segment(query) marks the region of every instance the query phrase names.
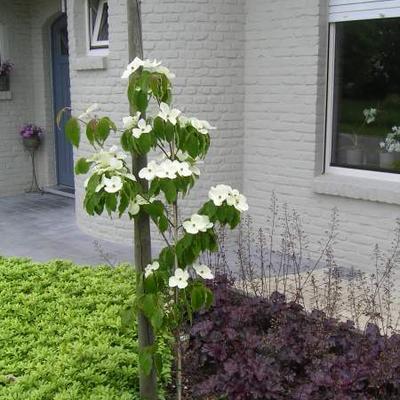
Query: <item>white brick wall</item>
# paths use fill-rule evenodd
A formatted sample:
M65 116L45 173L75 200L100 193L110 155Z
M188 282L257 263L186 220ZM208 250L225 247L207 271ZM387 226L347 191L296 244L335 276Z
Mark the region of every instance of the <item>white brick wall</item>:
M265 209L273 190L281 200L296 208L302 216L306 231L315 245L327 226L331 208L338 207L340 215L340 228L336 246L336 253L341 264L358 266L366 270L372 268L371 253L376 242L385 248L389 247L395 219L400 216L399 206L318 194L314 193L312 187L316 166L320 165L320 154L324 131L321 120L324 98L324 69L326 14L326 0L295 0L291 1L271 0L248 0L247 4L245 85L246 89L245 110L244 191L248 195L252 214L262 224L265 220Z
M19 126L30 119L32 115L31 103L32 91L29 75L29 67L25 60L31 58L30 37L30 14L24 0L4 0L1 4L0 20L5 26L8 42L16 45L9 45L9 57L16 66L11 78L12 100L0 101L0 195L7 195L22 192L28 185L30 181L30 164L28 156L24 152L18 134Z
M12 100L0 101L0 196L20 193L29 187L31 179L31 165L29 156L24 150L18 133L20 128L24 123L33 122L44 128L46 132L43 144L38 153L37 161L39 184L45 186L54 183L55 176L54 160L53 115L51 94L50 51L50 25L56 16L59 8L59 2L54 0L40 0L33 2L25 0L3 0L0 5L0 22L5 23L9 53L7 57L16 65L11 77L11 84Z
M194 1L146 0L142 2L143 36L145 57L161 59L177 76L175 83L175 106L188 113L208 120L219 129L213 133L212 149L208 157L210 164L202 168L203 174L187 205L191 209L200 206L200 195L205 200L210 184L220 182L228 182L235 186L241 186L243 166L243 105L244 95L243 80L244 30L243 5L241 0L208 0ZM110 1L110 51L107 60L108 68L100 71L75 71L73 64L73 58L85 56L76 44L82 40L83 32L76 25L79 21L83 9L70 1L69 8L69 20L71 55L71 77L72 105L75 111L81 111L95 101L100 103L104 112L109 114L118 123L127 111L127 101L124 94L125 88L119 77L128 60L126 8L125 1ZM82 195L81 180L77 182L77 214L80 225L83 229L99 236L109 237L110 222L107 217L88 218L81 208ZM112 235L115 239L130 243L132 224L127 221L115 220L112 226ZM88 151L88 147L84 145L80 151L83 154Z

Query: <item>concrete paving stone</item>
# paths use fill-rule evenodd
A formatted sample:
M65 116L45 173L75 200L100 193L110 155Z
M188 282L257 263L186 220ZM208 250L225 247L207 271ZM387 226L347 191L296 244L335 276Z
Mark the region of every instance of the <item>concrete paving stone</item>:
M0 255L8 256L27 257L31 258L35 261L48 261L52 259L67 259L79 264L95 265L107 262L96 247L95 242L99 244L103 252L108 254L114 264L126 262L132 259L132 248L125 245L97 239L82 232L76 224L75 219L74 199L59 196L51 194L42 194L32 193L15 196L0 198Z

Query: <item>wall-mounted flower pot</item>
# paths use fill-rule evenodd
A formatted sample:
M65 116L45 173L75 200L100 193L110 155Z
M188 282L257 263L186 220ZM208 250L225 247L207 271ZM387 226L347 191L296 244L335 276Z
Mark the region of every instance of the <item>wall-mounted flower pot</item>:
M10 79L9 75L1 75L0 78L0 91L4 91L3 92L11 90L10 89Z
M362 149L347 149L346 152L346 163L349 165L355 165L355 166L364 164L363 163L364 155L364 153Z
M380 163L379 164L381 168L389 169L393 168L393 166L394 162L399 160L399 158L400 154L396 152L382 152L384 153L380 153L379 158Z
M23 138L23 143L26 149L30 150L31 151L37 150L39 147L41 142L39 137L32 137L28 138Z

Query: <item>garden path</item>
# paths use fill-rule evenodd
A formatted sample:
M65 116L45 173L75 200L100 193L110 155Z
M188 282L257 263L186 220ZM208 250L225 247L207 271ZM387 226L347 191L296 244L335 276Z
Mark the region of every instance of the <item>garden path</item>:
M80 230L75 221L74 199L48 194L29 193L10 197L0 198L0 255L7 256L29 257L36 261L47 261L53 259L67 259L79 264L95 265L107 263L101 253L105 254L112 264L125 262L131 259L131 250L129 246L121 245L91 237Z

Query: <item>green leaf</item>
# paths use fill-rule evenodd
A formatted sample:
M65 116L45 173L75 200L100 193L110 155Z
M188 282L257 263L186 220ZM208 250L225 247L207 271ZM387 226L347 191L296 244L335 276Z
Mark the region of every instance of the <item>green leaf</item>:
M132 135L130 130L127 130L122 133L120 141L121 141L121 145L123 149L124 150L129 152L132 151L132 145L131 138L132 140Z
M135 307L130 306L126 308L122 310L121 310L120 314L121 320L121 327L124 332L135 328L136 324L136 312L134 308Z
M188 136L186 144L188 154L193 158L195 158L197 157L199 153L199 149L197 135L193 133L190 133Z
M162 356L160 354L156 353L155 355L154 353L154 360L153 358L154 365L156 369L158 375L161 375L163 370L163 365Z
M75 174L77 175L81 174L85 174L89 171L91 163L86 160L86 158L81 158L79 159L78 159L75 165Z
M74 146L77 148L79 147L80 139L80 126L78 121L76 118L72 117L67 122L65 126L65 130L66 136L68 139L72 144Z
M214 297L213 293L209 288L205 288L205 308L210 308L212 305L214 301Z
M86 135L89 142L89 143L93 145L95 141L95 135L96 127L97 123L96 120L90 120L86 127Z
M106 197L106 207L109 214L116 210L117 206L117 196L116 194L108 193Z
M205 303L205 295L204 288L200 286L194 286L191 293L191 304L193 311L197 311L201 309Z
M163 139L165 138L165 123L163 119L159 117L156 117L154 120L153 126L153 130L155 134L158 138Z
M175 185L173 181L168 179L167 180L163 180L160 182L161 188L165 195L166 199L168 203L172 203L176 200L177 196L177 193Z
M146 376L150 375L152 369L153 363L153 358L151 352L145 348L144 350L139 350L139 365L140 369Z
M99 143L102 144L105 142L108 137L110 133L111 127L109 118L105 117L101 119L100 119L98 123L97 122L96 133L96 138Z
M161 232L163 233L168 230L169 225L167 217L164 215L163 215L159 218L158 225L158 226Z
M145 113L148 105L148 96L147 91L145 92L141 90L135 92L134 99L135 105L138 111L142 112L140 113Z

